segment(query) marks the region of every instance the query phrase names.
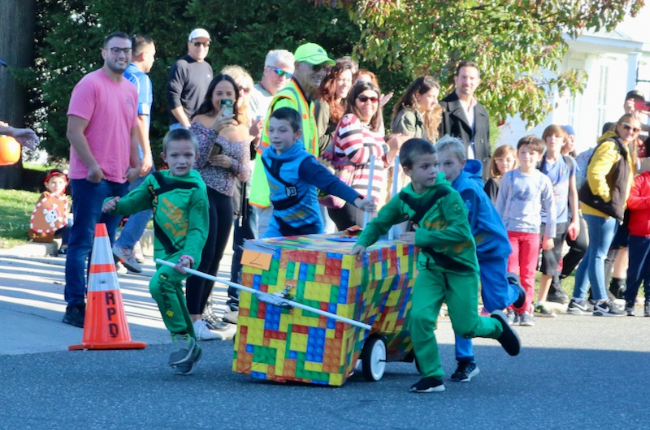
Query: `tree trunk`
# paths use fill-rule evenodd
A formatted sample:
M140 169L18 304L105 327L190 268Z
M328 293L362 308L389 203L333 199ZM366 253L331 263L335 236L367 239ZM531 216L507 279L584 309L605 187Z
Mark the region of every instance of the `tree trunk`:
M36 17L36 0L2 0L2 7L0 7L0 57L10 68L24 68L32 66L34 55L34 32ZM15 127L24 127L24 119L28 104L28 92L12 76L9 70L5 67L0 66L0 120L6 122ZM0 167L0 189L8 189L19 188L22 181L23 168L21 159L16 165Z

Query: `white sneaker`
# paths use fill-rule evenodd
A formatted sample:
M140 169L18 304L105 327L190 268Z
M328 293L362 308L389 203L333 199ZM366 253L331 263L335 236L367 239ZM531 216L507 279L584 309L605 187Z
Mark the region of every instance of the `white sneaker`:
M127 269L122 263L118 261L115 265L116 269L116 273L120 275L124 275L128 274L128 270Z
M135 259L138 263L143 263L145 262L145 258L142 252L140 241L137 241L134 246L133 249L133 255Z
M213 340L217 340L222 338L218 334L211 331L207 326L205 321L203 319L196 321L193 325L197 341L198 340L206 341Z

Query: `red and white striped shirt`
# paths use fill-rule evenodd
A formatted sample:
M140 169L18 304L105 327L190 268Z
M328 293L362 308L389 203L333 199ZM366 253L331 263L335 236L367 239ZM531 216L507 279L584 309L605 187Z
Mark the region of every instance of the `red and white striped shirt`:
M372 186L375 202L379 205L383 205L386 200L387 191L387 162L383 129L377 132L371 131L369 127L363 124L355 114L346 114L340 119L333 143L336 156L340 158L347 158L349 162L355 166L355 171L351 187L361 194L366 196L370 171L370 156L375 154L375 163Z

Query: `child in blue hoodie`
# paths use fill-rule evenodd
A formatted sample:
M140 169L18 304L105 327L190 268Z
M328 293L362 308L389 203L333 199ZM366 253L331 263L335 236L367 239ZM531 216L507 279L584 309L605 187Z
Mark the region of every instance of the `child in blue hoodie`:
M268 133L271 144L262 154L262 161L270 188L270 197L273 207L273 215L263 238L323 233L323 224L317 198L317 188L346 201L367 212L374 212L376 208L373 197L365 198L344 183L319 163L315 157L305 150L300 138L302 137L300 114L295 110L290 108L280 108L272 112L269 122Z
M515 277L507 276L507 264L509 255L512 251L504 224L485 191L481 177L482 166L478 160L467 160L465 147L459 139L445 135L435 144L440 170L445 173L446 178L460 195L468 209L470 228L475 239L481 284L481 293L485 309L489 312L504 309L515 302L522 306L525 296L525 292ZM456 335L456 357L459 365L450 380L460 382L468 382L479 373L473 353L472 340Z

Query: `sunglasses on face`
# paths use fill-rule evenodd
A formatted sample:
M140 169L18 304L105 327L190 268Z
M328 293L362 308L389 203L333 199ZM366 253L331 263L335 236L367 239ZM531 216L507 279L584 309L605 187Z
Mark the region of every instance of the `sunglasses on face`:
M202 42L196 41L198 42L193 42L193 45L198 48L198 47L203 46L207 48L211 45L210 44L209 42Z
M365 103L369 101L373 103L377 103L379 99L377 96L373 96L369 97L365 95L361 94L363 95L359 95L357 98L360 102Z
M279 77L285 77L289 80L292 76L292 74L281 69L280 68L268 67L271 71L275 72Z
M638 133L640 130L640 128L635 128L630 125L631 124L624 123L622 124L623 128L627 131L631 131L630 130L635 133Z
M131 53L132 52L132 48L126 48L112 47L108 49L110 50L112 54L117 55L119 55L121 51L122 52L127 55Z

